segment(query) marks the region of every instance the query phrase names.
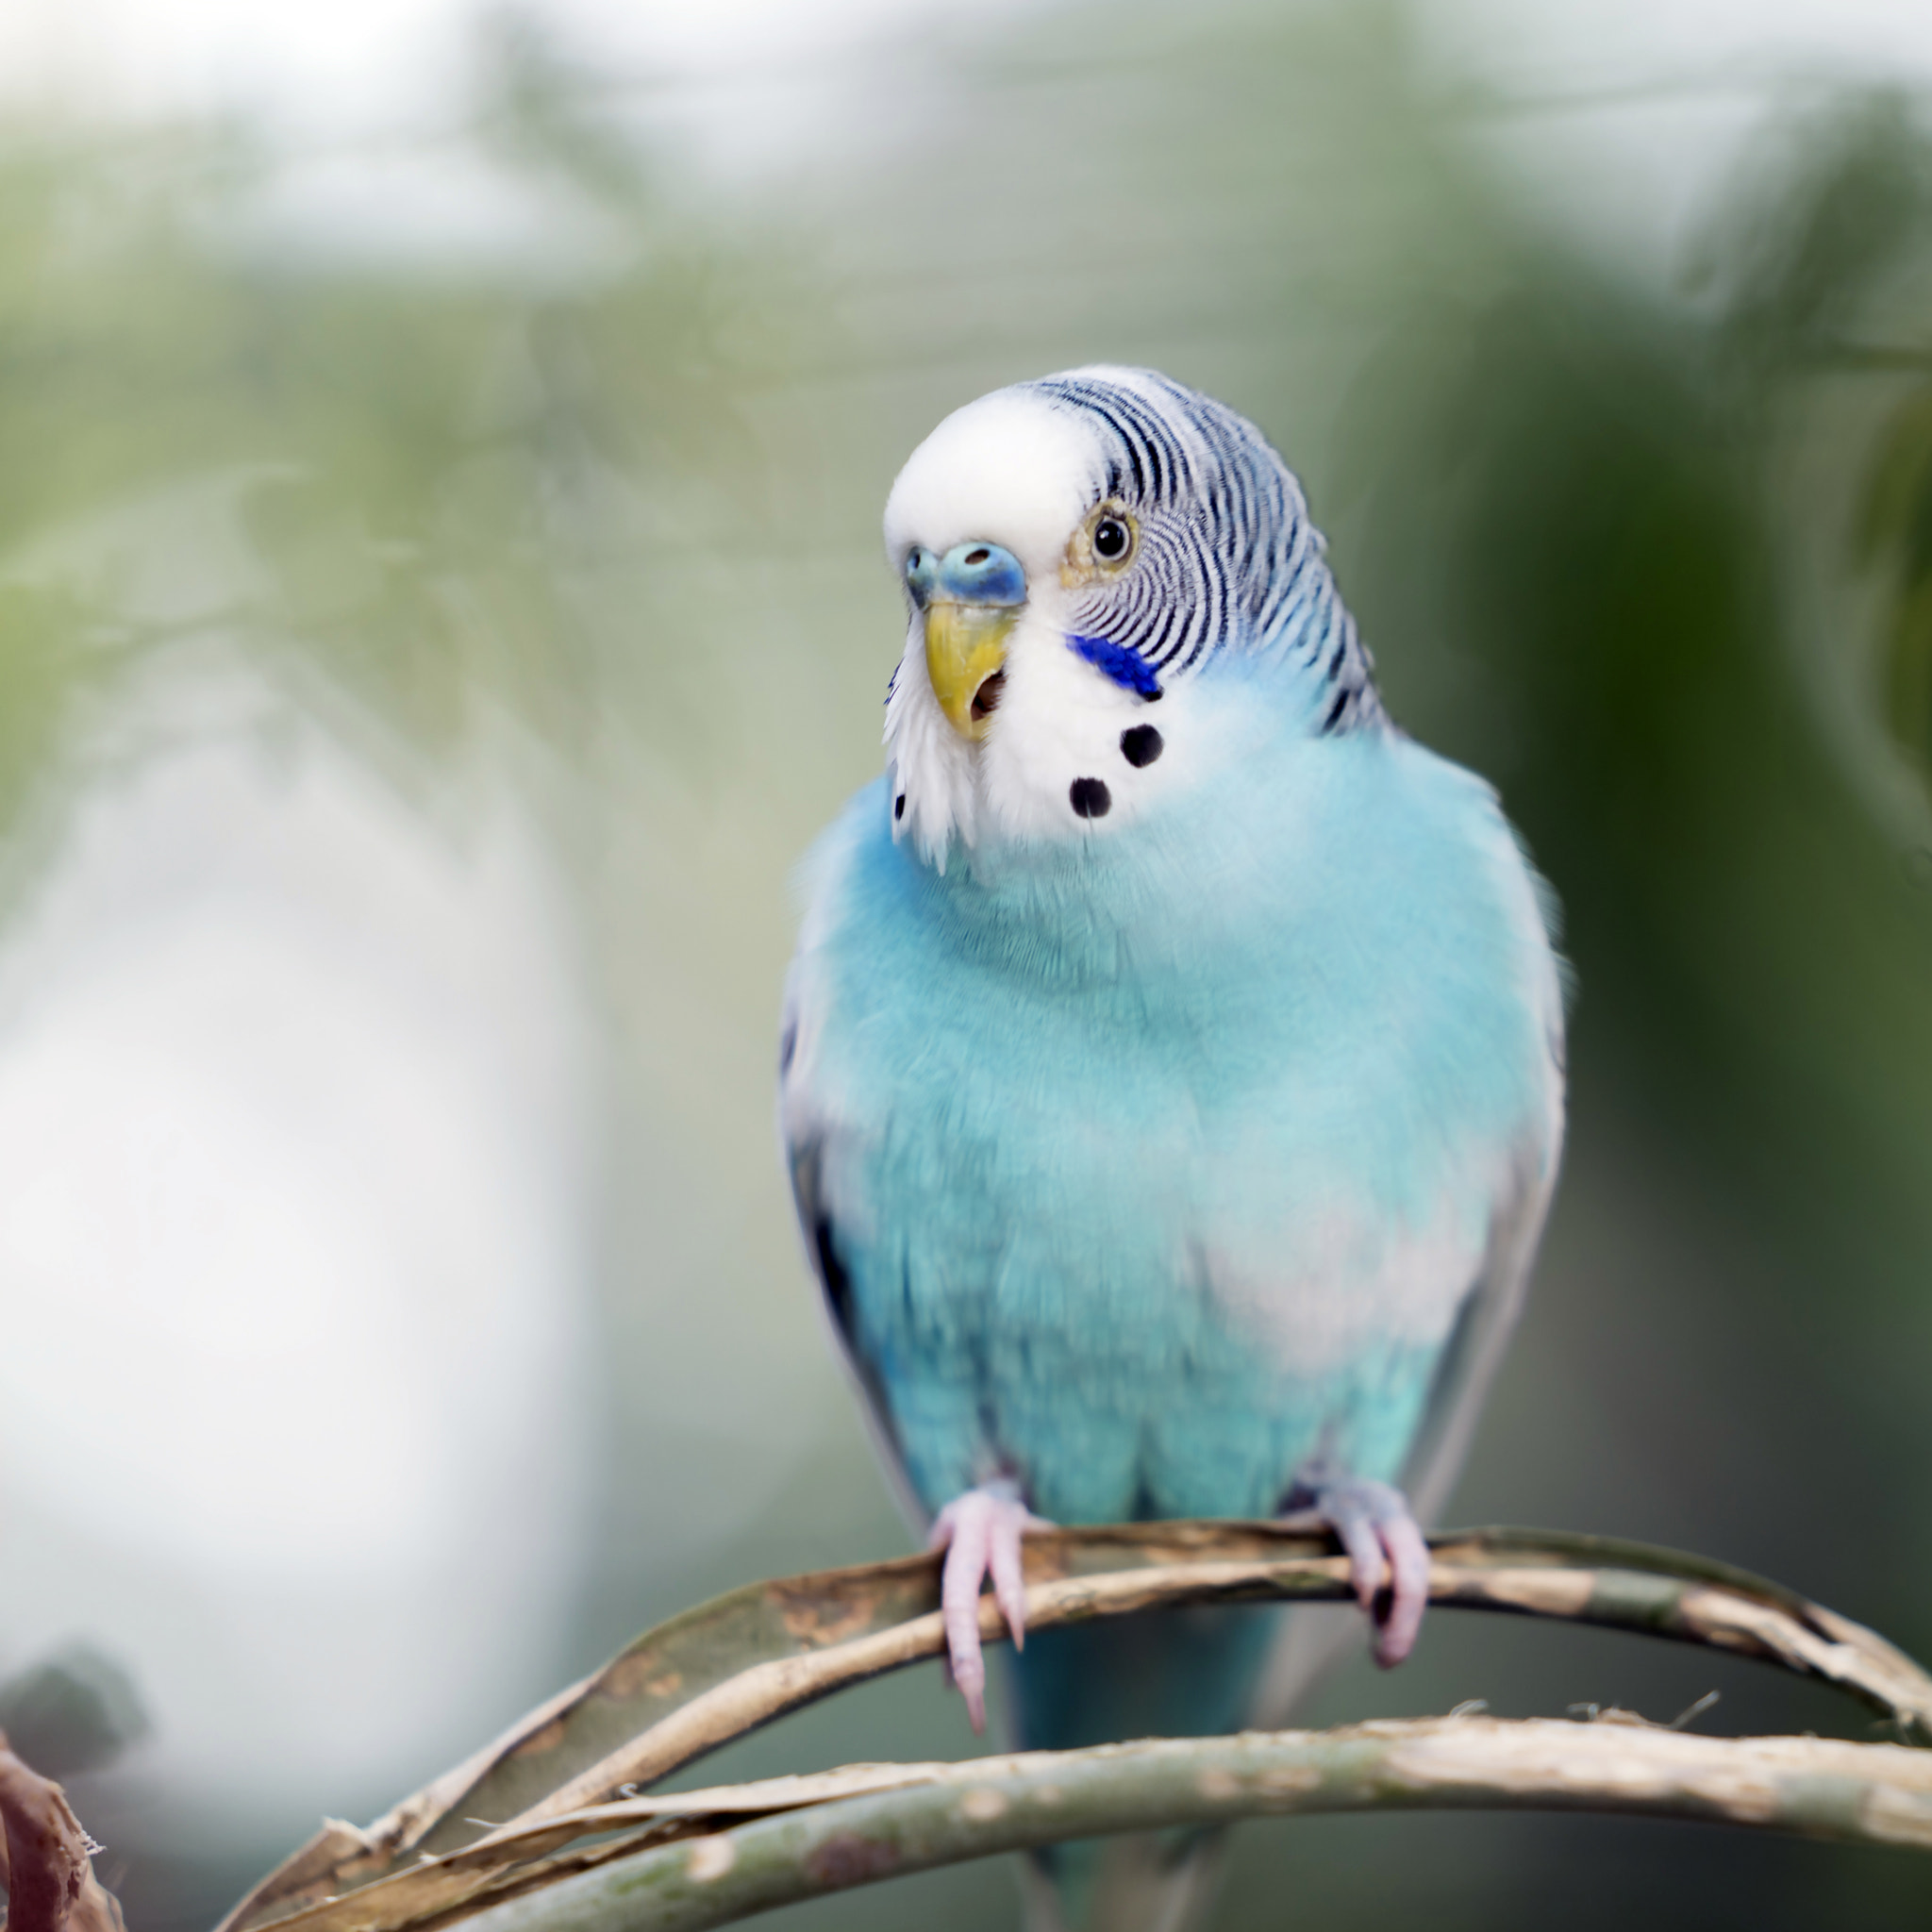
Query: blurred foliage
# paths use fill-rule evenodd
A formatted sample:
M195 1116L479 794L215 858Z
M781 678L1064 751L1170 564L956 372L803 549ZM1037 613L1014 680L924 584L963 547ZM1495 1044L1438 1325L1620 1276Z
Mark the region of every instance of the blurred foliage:
M1892 575L1893 608L1890 637L1890 659L1886 690L1887 721L1902 748L1932 777L1932 384L1918 391L1897 408L1874 467L1859 532L1862 555Z
M683 159L675 92L576 69L527 25L488 29L481 91L450 129L351 157L388 192L318 224L299 192L320 165L254 129L93 135L18 118L0 133L0 816L32 852L125 709L236 669L311 708L424 796L477 763L523 783L574 879L607 996L619 1108L609 1320L625 1470L697 1469L686 1482L617 1482L575 1670L657 1617L731 1582L885 1553L898 1537L814 1333L769 1142L769 1032L789 937L786 871L840 798L870 775L901 615L876 555L876 516L896 463L941 413L994 383L1094 358L1155 362L1253 414L1303 474L1402 723L1491 776L1563 901L1577 978L1573 1153L1531 1314L1461 1493L1467 1513L1645 1536L1750 1564L1932 1654L1932 1553L1912 1531L1932 1506L1932 142L1923 104L1891 92L1770 114L1678 286L1660 288L1534 213L1500 104L1430 76L1401 6L1071 7L874 47L788 77L810 134L749 192ZM1224 1924L1274 1924L1284 1894L1329 1924L1541 1925L1557 1895L1569 1924L1916 1924L1924 1909L1902 1860L1560 1821L1346 1821L1244 1837ZM1611 1701L1668 1716L1710 1685L1707 1666L1439 1621L1419 1662L1387 1681L1350 1672L1315 1715ZM741 1747L745 1772L959 1750L950 1706L884 1688ZM973 1925L1005 1909L1004 1876L963 1873L793 1917L800 1924ZM126 1881L131 1924L193 1924L279 1846L212 1877L191 1846L147 1843ZM1724 1679L1737 1729L1830 1723L1794 1693ZM497 225L438 233L418 191L440 169Z
M704 716L666 596L639 564L640 536L701 519L693 494L743 441L734 397L760 376L757 317L776 298L774 258L720 245L665 209L639 149L558 112L559 76L534 42L506 35L496 87L476 129L453 143L528 194L559 238L555 261L478 264L437 256L369 258L354 233L286 249L251 203L274 185L271 160L243 138L186 135L83 144L55 129L13 129L0 155L0 441L22 456L0 481L0 554L8 558L0 808L14 808L57 749L73 701L183 641L219 638L268 669L320 674L382 726L424 753L457 750L491 704L568 751L596 729L591 694L649 677L655 701L632 713L674 740Z
M0 1683L0 1728L13 1752L47 1777L58 1780L108 1765L152 1728L136 1689L119 1664L92 1645L76 1643Z

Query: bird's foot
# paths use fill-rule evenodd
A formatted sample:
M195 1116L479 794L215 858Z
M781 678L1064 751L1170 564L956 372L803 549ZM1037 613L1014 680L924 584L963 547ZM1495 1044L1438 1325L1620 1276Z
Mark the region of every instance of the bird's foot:
M1024 1648L1024 1593L1020 1542L1025 1533L1054 1526L1026 1508L1014 1484L1002 1480L981 1486L959 1495L939 1512L928 1538L928 1549L946 1549L941 1592L950 1674L965 1701L974 1733L985 1729L984 1686L986 1674L979 1632L979 1602L982 1579L991 1574L995 1600L1008 1624L1016 1649Z
M1423 1534L1402 1492L1388 1484L1345 1474L1323 1463L1310 1463L1298 1473L1279 1520L1291 1528L1333 1528L1349 1559L1354 1591L1374 1626L1373 1655L1385 1669L1400 1663L1413 1648L1428 1600L1429 1552ZM1377 1614L1377 1600L1386 1584L1387 1607Z

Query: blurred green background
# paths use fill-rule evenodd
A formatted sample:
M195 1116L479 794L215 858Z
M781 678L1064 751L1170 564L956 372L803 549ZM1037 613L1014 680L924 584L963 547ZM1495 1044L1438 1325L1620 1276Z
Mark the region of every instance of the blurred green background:
M747 1577L871 1557L906 1545L819 1331L772 1143L771 1044L803 847L879 760L880 703L903 624L875 528L896 465L941 414L994 384L1096 358L1153 363L1254 416L1300 472L1402 724L1491 777L1561 898L1576 979L1570 1158L1529 1313L1451 1514L1659 1540L1771 1574L1932 1655L1932 123L1910 92L1819 83L1767 91L1736 161L1665 263L1566 212L1537 142L1578 108L1451 79L1404 7L1045 7L841 43L781 169L734 177L697 165L677 86L583 58L529 17L486 17L433 128L304 149L243 116L114 126L18 104L0 122L0 1162L69 1208L0 1238L0 1668L69 1637L102 1642L149 1701L152 1735L74 1790L138 1932L203 1926L324 1812L366 1817L658 1617ZM1221 1925L1921 1925L1932 1898L1923 1859L1580 1818L1298 1821L1241 1835ZM347 1257L289 1302L272 1214L239 1249L221 1230L284 1183L206 1159L206 1225L139 1221L195 1144L192 1108L127 1153L119 1069L165 1035L192 1086L200 1037L161 1006L89 1038L86 1092L44 1058L49 994L109 964L144 987L156 934L221 874L221 943L178 970L197 1023L253 1068L375 956L398 1041L449 1025L439 1101L327 1098L385 1051L307 1041L272 1105L320 1146L365 1117L394 1130L398 1310ZM1862 1733L1857 1712L1802 1686L1666 1647L1441 1614L1403 1672L1344 1671L1311 1718L1619 1703L1665 1720L1716 1686L1706 1727ZM974 1748L932 1670L788 1721L704 1774ZM799 1928L1001 1924L1011 1879L993 1865L908 1881L791 1914ZM504 1135L425 1195L407 1161L501 1115ZM219 1564L194 1541L246 1469L258 1479ZM249 980L257 921L315 968ZM173 1453L167 1417L192 1412L213 1431L192 1472ZM408 1430L432 1388L456 1435ZM255 1260L225 1287L204 1247ZM33 1095L80 1109L55 1134Z

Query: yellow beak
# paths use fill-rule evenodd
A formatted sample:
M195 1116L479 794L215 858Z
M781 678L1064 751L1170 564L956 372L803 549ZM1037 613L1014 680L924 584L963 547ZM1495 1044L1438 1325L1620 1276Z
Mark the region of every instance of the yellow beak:
M986 737L998 688L988 689L989 681L1003 674L1006 640L1019 614L1019 607L934 600L927 606L924 621L925 653L930 683L949 722L966 738L976 741Z

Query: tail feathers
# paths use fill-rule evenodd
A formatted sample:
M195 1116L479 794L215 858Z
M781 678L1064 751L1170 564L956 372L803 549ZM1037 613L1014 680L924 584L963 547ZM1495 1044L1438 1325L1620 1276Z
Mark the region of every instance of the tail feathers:
M1071 1749L1137 1738L1224 1735L1257 1724L1275 1726L1361 1633L1360 1618L1347 1606L1308 1606L1288 1612L1264 1608L1187 1608L1037 1632L1010 1664L1012 1726L1022 1749ZM1193 1828L1074 1841L1027 1855L1024 1879L1028 1932L1197 1932L1205 1924L1224 1856L1224 1832Z
M1187 1608L1038 1632L1011 1661L1014 1727L1023 1749L1064 1750L1136 1738L1218 1735L1241 1728L1251 1707L1280 1625L1280 1613L1265 1609ZM1181 1932L1201 1923L1218 1864L1221 1833L1191 1829L1078 1841L1043 1848L1026 1859L1027 1914L1033 1932Z
M1207 1923L1224 1855L1225 1834L1219 1829L1137 1835L1073 1842L1026 1857L1021 1869L1027 1932L1200 1932Z

